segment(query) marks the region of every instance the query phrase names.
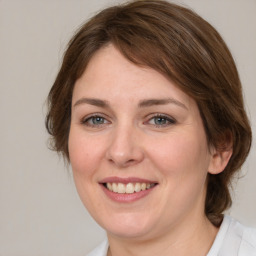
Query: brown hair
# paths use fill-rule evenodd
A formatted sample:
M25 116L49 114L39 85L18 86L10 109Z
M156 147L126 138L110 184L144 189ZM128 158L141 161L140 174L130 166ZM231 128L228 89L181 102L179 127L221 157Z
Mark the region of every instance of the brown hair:
M48 96L49 111L46 118L46 126L48 131L52 136L52 148L61 153L69 160L68 143L69 129L71 117L71 104L73 88L76 80L81 76L92 56L102 47L111 42L127 59L138 65L147 66L160 72L177 84L180 89L192 97L197 102L204 125L209 145L219 150L225 150L228 145L232 144L233 154L228 164L222 173L215 175L208 174L207 192L205 206L205 214L214 225L219 225L222 218L223 211L230 207L232 202L229 189L231 179L240 168L249 153L251 142L251 130L244 108L240 79L233 59L230 52L218 32L207 22L189 9L163 1L134 1L129 3L108 8L100 12L81 27L71 40L65 53L61 68Z

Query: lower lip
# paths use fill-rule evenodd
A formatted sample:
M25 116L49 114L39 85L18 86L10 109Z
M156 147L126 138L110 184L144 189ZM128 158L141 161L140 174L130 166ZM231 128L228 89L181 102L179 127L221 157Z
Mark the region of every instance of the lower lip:
M109 190L103 185L101 183L101 186L106 195L112 200L116 202L123 203L129 203L134 202L143 198L150 194L156 186L153 187L139 192L131 193L126 193L122 194L113 192Z

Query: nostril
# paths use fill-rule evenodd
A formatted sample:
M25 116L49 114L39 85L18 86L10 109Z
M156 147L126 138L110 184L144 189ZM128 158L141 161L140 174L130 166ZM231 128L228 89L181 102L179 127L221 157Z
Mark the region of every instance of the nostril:
M127 167L132 165L136 163L136 160L134 159L125 160L117 159L119 160L115 159L108 159L108 160L111 164L115 164L116 166L123 167Z
M125 139L127 140L118 140L116 139L109 147L106 152L106 157L110 163L112 163L120 167L127 167L133 165L142 161L144 157L144 154L142 148L141 148L137 145L127 138Z

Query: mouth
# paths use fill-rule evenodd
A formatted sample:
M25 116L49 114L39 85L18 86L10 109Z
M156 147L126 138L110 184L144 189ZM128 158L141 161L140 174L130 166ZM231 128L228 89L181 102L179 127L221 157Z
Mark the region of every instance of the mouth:
M159 185L157 182L151 180L143 179L135 177L124 178L116 177L109 177L100 181L99 184L102 187L105 194L108 197L112 200L119 203L131 203L141 199L151 194L155 189L155 187Z
M133 183L131 182L127 183L123 183L117 182L119 183L113 182L109 182L101 184L108 190L115 193L122 194L129 194L138 193L152 188L156 186L157 184L157 183L139 182Z

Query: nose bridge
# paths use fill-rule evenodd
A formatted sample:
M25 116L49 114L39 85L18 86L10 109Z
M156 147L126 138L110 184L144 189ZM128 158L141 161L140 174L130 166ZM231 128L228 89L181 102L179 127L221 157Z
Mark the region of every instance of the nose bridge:
M126 167L140 162L143 158L143 151L141 145L140 147L139 133L138 129L131 123L124 122L117 125L113 130L110 138L110 142L109 147L107 151L107 157L109 161L120 167Z

